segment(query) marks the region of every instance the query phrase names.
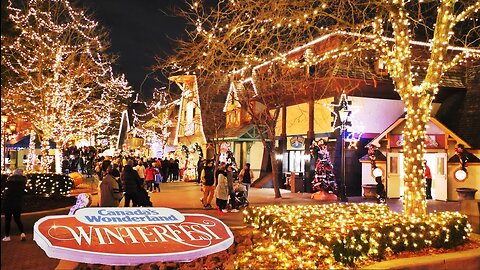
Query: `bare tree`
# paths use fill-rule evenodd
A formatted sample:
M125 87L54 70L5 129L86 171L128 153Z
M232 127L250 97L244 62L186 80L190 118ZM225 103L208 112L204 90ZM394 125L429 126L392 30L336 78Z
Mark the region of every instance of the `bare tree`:
M54 140L60 147L72 137L82 137L98 133L109 125L111 114L123 109L130 94L130 89L123 75L117 77L112 70L113 58L105 53L107 37L105 32L81 10L71 7L68 1L33 0L19 5L10 2L8 8L11 20L18 33L13 38L2 40L2 73L2 110L15 117L25 119L32 123L32 127L40 137L44 145L48 144L48 140Z
M267 100L263 118L250 109L253 119L259 119L268 130L274 128L279 107L285 103L278 95L296 96L300 92L315 88L316 80L305 82L305 77L298 76L298 69L321 65L321 69L316 72L316 76L335 77L333 70L340 65L344 67L365 67L370 63L364 59L368 56L385 62L396 90L404 102L407 113L404 134L404 168L405 194L404 213L409 216L420 216L426 214L426 207L422 161L426 126L430 118L431 104L438 90L443 74L456 67L468 68L480 62L478 12L480 8L480 2L472 0L405 1L399 0L378 1L372 0L333 0L311 1L298 0L286 1L254 0L234 1L219 1L216 6L205 6L198 1L191 2L190 8L181 14L190 24L188 39L178 41L178 50L159 66L168 67L174 72L198 74L199 82L211 85L225 77L235 80L253 78L259 95L250 98ZM310 41L330 32L349 37L336 43L337 49L326 52L321 50L314 51L309 60L294 56L297 51L305 51ZM269 131L268 138L263 139L266 149L274 137ZM423 45L429 50L414 50L413 45ZM376 79L367 74L365 79Z

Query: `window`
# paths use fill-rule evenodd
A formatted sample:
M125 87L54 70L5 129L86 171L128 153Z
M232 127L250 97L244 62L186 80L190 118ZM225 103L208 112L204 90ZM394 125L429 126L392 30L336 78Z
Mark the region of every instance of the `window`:
M437 159L437 172L439 175L443 175L447 174L445 172L445 159L444 157L440 157L438 158Z
M289 159L288 170L291 171L300 172L304 172L305 162L303 155L304 151L288 151Z
M195 132L194 116L195 114L195 106L194 102L190 101L189 101L186 106L185 113L185 134L186 136L193 135Z
M394 156L390 157L390 169L389 173L394 174L398 174L398 157Z

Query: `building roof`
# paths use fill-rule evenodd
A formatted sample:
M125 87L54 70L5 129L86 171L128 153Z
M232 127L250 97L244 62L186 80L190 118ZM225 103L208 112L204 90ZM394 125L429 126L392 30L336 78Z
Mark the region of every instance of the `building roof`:
M369 143L368 143L366 147L367 147L372 144L378 147L380 144L379 142L389 133L395 128L401 124L405 119L404 116L406 115L404 114L377 136ZM464 144L466 148L471 148L470 144L469 144L455 133L443 124L433 117L429 120L434 124L446 134L450 136L455 139L458 143Z
M378 162L386 162L387 160L386 156L379 150L377 149L375 152L375 157L376 157L375 161ZM359 161L362 162L370 162L369 154L366 154L360 158Z
M258 132L257 129L254 124L245 124L238 127L234 127L226 128L220 131L219 134L219 139L227 140L231 140L248 141L259 140Z

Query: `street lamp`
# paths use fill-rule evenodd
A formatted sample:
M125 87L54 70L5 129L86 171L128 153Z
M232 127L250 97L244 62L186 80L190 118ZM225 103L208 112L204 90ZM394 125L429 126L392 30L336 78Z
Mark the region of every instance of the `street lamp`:
M348 101L345 92L343 92L340 100L338 114L341 123L340 127L341 143L341 168L342 186L342 190L339 192L341 200L345 202L348 201L347 195L346 176L346 168L345 149L345 138L348 122L348 118L352 112L348 108Z

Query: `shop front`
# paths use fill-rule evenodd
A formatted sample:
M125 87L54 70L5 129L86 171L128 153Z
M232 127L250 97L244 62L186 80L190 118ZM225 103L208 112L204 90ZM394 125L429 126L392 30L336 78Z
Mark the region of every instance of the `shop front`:
M470 162L468 168L468 174L464 179L460 180L455 176L455 172L461 168L459 162L455 161L456 151L458 145L469 147L468 143L455 134L436 119L432 118L428 127L425 143L425 152L423 159L430 170L432 178L431 194L433 199L444 201L458 200L456 189L460 187L465 188L472 188L480 186L480 179L474 175L479 172L478 162ZM404 168L403 139L402 132L405 121L402 117L369 143L378 146L378 148L386 157L385 173L381 176L385 184L388 199L389 198L403 198L404 194ZM374 183L374 176L370 174L372 167L363 165L363 174L362 184L369 184ZM471 161L479 159L472 155Z

